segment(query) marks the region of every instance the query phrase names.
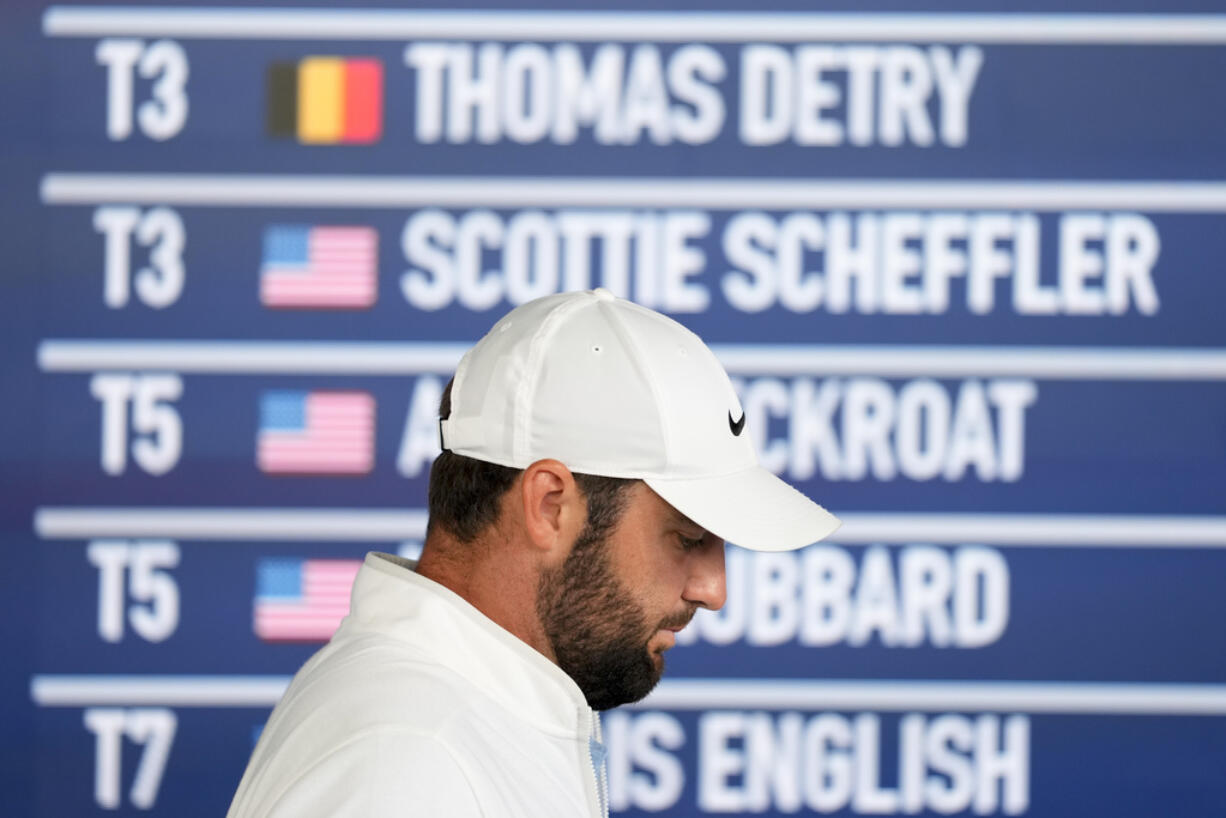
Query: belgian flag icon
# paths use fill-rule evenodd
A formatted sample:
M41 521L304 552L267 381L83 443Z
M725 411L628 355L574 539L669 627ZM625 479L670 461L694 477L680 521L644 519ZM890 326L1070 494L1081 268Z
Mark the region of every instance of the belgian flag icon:
M269 136L280 138L295 138L302 144L370 144L381 139L383 120L383 67L380 60L373 58L350 58L330 56L310 56L296 62L275 62L268 67L266 78L267 98L266 125Z

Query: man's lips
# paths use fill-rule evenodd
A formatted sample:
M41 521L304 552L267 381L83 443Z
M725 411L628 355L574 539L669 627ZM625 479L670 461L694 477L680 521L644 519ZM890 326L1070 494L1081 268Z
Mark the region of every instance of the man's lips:
M673 647L676 643L676 634L686 627L694 615L692 610L681 616L676 617L663 621L657 633L665 634L665 649Z
M675 633L681 631L689 624L696 612L696 609L691 609L683 614L664 620L661 624L660 629L671 631Z
M692 609L682 614L664 620L658 628L657 633L666 635L663 638L665 642L662 649L666 650L672 647L676 644L676 634L687 626L696 612L696 609Z

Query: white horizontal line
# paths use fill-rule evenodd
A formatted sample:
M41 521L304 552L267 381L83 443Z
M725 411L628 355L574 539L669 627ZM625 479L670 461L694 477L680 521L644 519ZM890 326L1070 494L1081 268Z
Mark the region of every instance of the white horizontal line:
M41 507L35 511L34 529L39 538L81 540L103 537L157 537L204 540L311 540L373 542L423 539L427 518L426 510L366 509ZM843 525L830 540L841 544L910 543L1090 547L1187 547L1226 548L1226 517L1113 515L839 513Z
M1088 209L1157 212L1226 212L1226 183L1163 181L1119 182L986 180L982 181L740 178L470 177L408 177L324 175L144 174L49 173L41 181L41 201L54 205L149 203L201 206L417 208L422 207L466 208L473 207L695 208L705 210L780 209L924 209L935 208L1055 211Z
M71 7L55 6L44 12L43 30L46 35L87 37L115 35L194 38L370 40L431 39L555 40L590 41L646 40L661 42L797 42L877 41L1081 44L1212 44L1226 42L1226 23L1221 15L1085 14L888 14L687 12L465 11L329 10L312 9Z
M38 367L49 372L92 371L110 369L153 369L200 373L253 374L292 374L297 373L374 375L451 374L470 344L333 342L207 342L173 341L47 340L38 346Z
M39 537L46 539L90 539L100 537L158 537L208 540L298 540L376 542L424 538L428 514L423 510L368 509L208 508L157 508L48 507L36 509L33 528Z
M232 676L36 675L31 678L30 693L35 704L46 707L62 707L112 705L157 705L187 707L271 707L281 698L289 682L290 676Z
M1226 349L1182 348L970 346L740 345L714 344L710 346L731 376L870 375L885 377L982 377L1003 376L1085 380L1226 380ZM291 342L59 340L51 339L39 343L37 358L40 369L49 372L91 372L103 370L164 370L185 373L235 374L450 375L469 345L465 344L413 342Z
M780 710L793 709L813 711L846 710L1058 713L1069 714L1192 715L1226 715L1226 685L1109 683L894 681L864 680L848 681L676 680L662 684L637 707L676 710L739 708Z
M1015 546L1115 547L1193 547L1226 548L1226 517L1217 516L1133 515L975 514L915 514L893 513L863 514L838 514L844 525L830 539L843 544L903 543L973 544Z
M1226 685L1182 684L1019 682L889 681L664 680L636 709L694 710L740 708L819 711L844 710L1055 713L1070 714L1191 715L1226 715ZM273 707L289 683L288 676L170 676L38 675L31 677L31 699L41 707L156 705L178 707Z
M1186 348L1156 348L912 345L908 346L804 345L714 345L710 346L731 375L875 375L885 377L964 377L1013 376L1049 379L1106 380L1226 380L1226 349Z

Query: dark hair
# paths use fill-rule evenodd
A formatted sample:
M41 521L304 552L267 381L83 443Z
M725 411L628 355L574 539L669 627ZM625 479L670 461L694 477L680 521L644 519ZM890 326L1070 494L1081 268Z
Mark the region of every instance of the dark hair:
M431 468L428 492L428 520L427 537L436 526L463 543L470 543L498 519L502 499L522 470L443 451ZM626 504L626 491L636 480L575 473L575 480L587 503L587 533L600 537L616 524ZM450 400L453 381L449 381L443 392L439 410L440 419L449 418L451 410Z

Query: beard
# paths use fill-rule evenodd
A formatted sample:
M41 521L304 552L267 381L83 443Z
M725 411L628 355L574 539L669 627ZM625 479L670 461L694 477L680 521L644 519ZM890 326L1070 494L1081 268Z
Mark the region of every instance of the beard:
M658 682L663 671L663 657L657 664L648 648L648 642L656 630L641 607L614 574L610 565L606 538L587 527L580 534L563 564L542 576L537 595L537 609L546 635L552 644L557 663L576 683L593 709L604 710L643 699ZM691 612L681 620L661 623L665 626L684 625Z

